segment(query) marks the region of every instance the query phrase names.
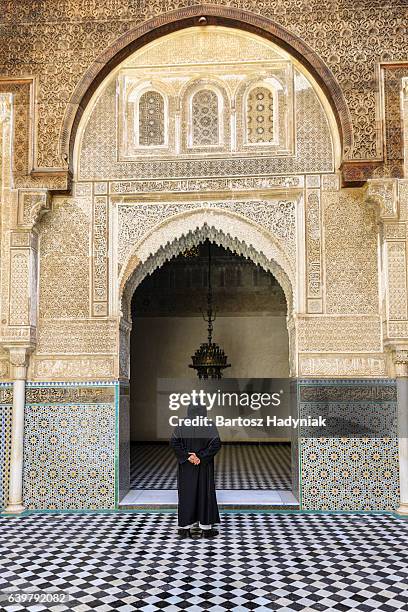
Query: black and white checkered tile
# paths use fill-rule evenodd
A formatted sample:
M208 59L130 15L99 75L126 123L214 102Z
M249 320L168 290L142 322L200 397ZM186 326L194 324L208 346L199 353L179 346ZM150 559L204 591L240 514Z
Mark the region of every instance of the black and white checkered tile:
M291 490L291 466L290 443L266 444L259 445L238 443L224 445L216 457L216 489L260 489ZM168 445L152 444L132 444L131 451L130 489L177 489L177 466L173 451Z
M223 514L220 535L214 540L193 539L179 540L176 528L176 515L172 513L118 513L31 515L16 518L0 518L0 591L58 591L70 594L71 601L65 604L29 605L25 607L1 602L0 607L6 612L51 610L57 612L70 609L76 612L130 612L134 610L176 612L226 611L243 612L249 610L261 612L269 610L309 612L315 611L334 612L392 612L408 610L408 521L388 515L248 514Z
M224 445L216 457L216 489L266 489L291 490L291 447L289 443L255 445L251 444L232 444Z

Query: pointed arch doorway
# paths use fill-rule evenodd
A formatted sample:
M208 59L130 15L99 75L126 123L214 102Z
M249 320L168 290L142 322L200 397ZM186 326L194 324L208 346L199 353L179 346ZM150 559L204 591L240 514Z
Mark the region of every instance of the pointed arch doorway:
M218 24L193 25L136 48L134 53L118 55L115 67L97 87L81 119L73 153L74 173L79 192L91 196L95 223L92 270L92 312L97 316L117 316L119 331L115 369L121 381L121 411L128 401L124 389L129 386L130 364L131 303L134 292L146 276L186 249L207 239L248 258L275 276L286 298L290 373L296 377L299 364L295 328L305 314L313 316L324 313L322 200L324 191L337 190L341 145L336 117L328 97L305 65L280 46L255 34ZM197 85L207 92L216 84L222 88L217 104L201 104L196 110L194 135L202 131L200 143L191 138L188 109ZM120 467L129 447L123 442L117 469L119 500L129 491L129 477ZM107 251L99 248L103 227L110 234ZM208 131L202 120L209 113L218 129ZM152 95L142 99L135 94L147 85ZM258 102L249 104L248 98L253 86ZM101 286L106 278L110 279L109 291L102 291ZM152 124L146 118L151 109L157 114ZM120 441L124 441L124 421L121 414ZM264 100L272 112L265 113Z
M176 481L177 466L167 441L157 435L156 399L157 378L193 378L188 366L195 345L204 340L205 331L199 310L199 301L205 297L207 273L205 257L206 247L210 242L215 262L213 272L215 297L219 309L216 336L228 353L233 365L231 377L244 378L284 378L290 375L290 348L296 345L289 341L288 325L293 307L293 291L289 278L280 266L250 245L205 223L202 227L186 232L138 264L124 284L122 303L121 345L127 352L126 359L130 373L128 396L122 394L121 417L120 508L173 507L177 504ZM239 434L232 439L221 432L223 448L216 461L218 501L222 507L298 508L298 472L297 439L290 434L247 440ZM166 225L174 225L178 223L172 219ZM284 290L275 275L279 276Z

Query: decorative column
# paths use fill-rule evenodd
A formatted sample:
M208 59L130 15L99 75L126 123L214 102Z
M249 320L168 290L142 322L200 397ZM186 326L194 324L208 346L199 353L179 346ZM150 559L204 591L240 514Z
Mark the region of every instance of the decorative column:
M10 468L10 483L8 504L5 511L13 514L24 511L23 498L23 458L25 391L27 374L28 356L34 349L36 344L36 324L38 299L37 292L38 256L37 248L38 236L34 224L48 205L48 196L45 190L23 190L18 193L17 220L17 227L8 231L9 241L6 253L8 266L4 269L9 289L8 295L1 305L0 330L0 345L9 351L10 372L13 383L13 399Z
M384 347L392 350L397 387L400 490L400 505L398 512L403 515L408 515L408 313L407 234L407 206L401 194L401 181L393 178L367 180L366 200L369 205L373 205L376 211L379 230L380 258L380 291L381 297L380 312L383 322L383 337Z
M120 320L119 329L119 375L122 380L129 381L130 377L130 336L132 324L122 316Z
M25 391L28 355L34 350L36 342L36 325L38 298L37 293L38 253L38 235L35 225L40 216L50 209L51 199L48 190L41 187L26 174L29 170L29 151L18 147L13 152L12 141L13 105L23 104L22 98L27 99L28 104L33 92L31 79L24 79L20 84L12 83L13 94L0 94L0 157L4 163L0 163L1 234L1 275L2 281L0 305L0 345L9 352L10 374L13 381L13 398L9 497L6 512L14 513L23 511L23 458ZM18 188L18 178L23 185L35 184L34 188ZM21 86L27 92L21 97Z
M376 212L379 233L380 253L380 290L382 298L380 307L383 323L384 343L394 348L397 342L408 342L408 301L407 278L407 233L406 220L401 212L401 205L397 179L386 178L388 179L371 179L367 181L366 200L369 205L373 206Z
M408 515L408 349L396 349L393 355L396 373L397 389L398 415L399 460L400 484L400 505L398 511L399 514Z
M25 347L9 347L10 356L11 372L14 380L13 385L13 402L12 421L11 444L9 493L8 503L5 512L10 513L20 513L25 509L23 503L23 462L24 440L24 420L25 398L25 389L27 373L27 361L29 350Z

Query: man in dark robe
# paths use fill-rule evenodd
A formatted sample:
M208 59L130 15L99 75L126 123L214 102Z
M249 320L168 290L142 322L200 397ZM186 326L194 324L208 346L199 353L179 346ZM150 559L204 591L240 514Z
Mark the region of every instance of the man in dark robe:
M194 426L184 424L175 428L170 443L175 452L178 462L178 494L179 498L178 513L179 534L182 538L191 536L190 530L198 521L202 537L213 537L218 535L218 531L212 527L220 521L216 496L214 476L214 457L221 447L221 443L217 429L213 424ZM193 419L197 417L207 418L207 411L205 406L199 405L195 406L191 404L188 408L187 419Z

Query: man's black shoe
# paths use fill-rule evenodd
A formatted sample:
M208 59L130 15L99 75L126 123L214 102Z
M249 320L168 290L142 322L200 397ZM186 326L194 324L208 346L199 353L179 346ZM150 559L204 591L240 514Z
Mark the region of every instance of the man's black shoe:
M214 529L204 529L206 530L202 530L201 534L203 538L210 538L215 537L219 534L218 530Z

